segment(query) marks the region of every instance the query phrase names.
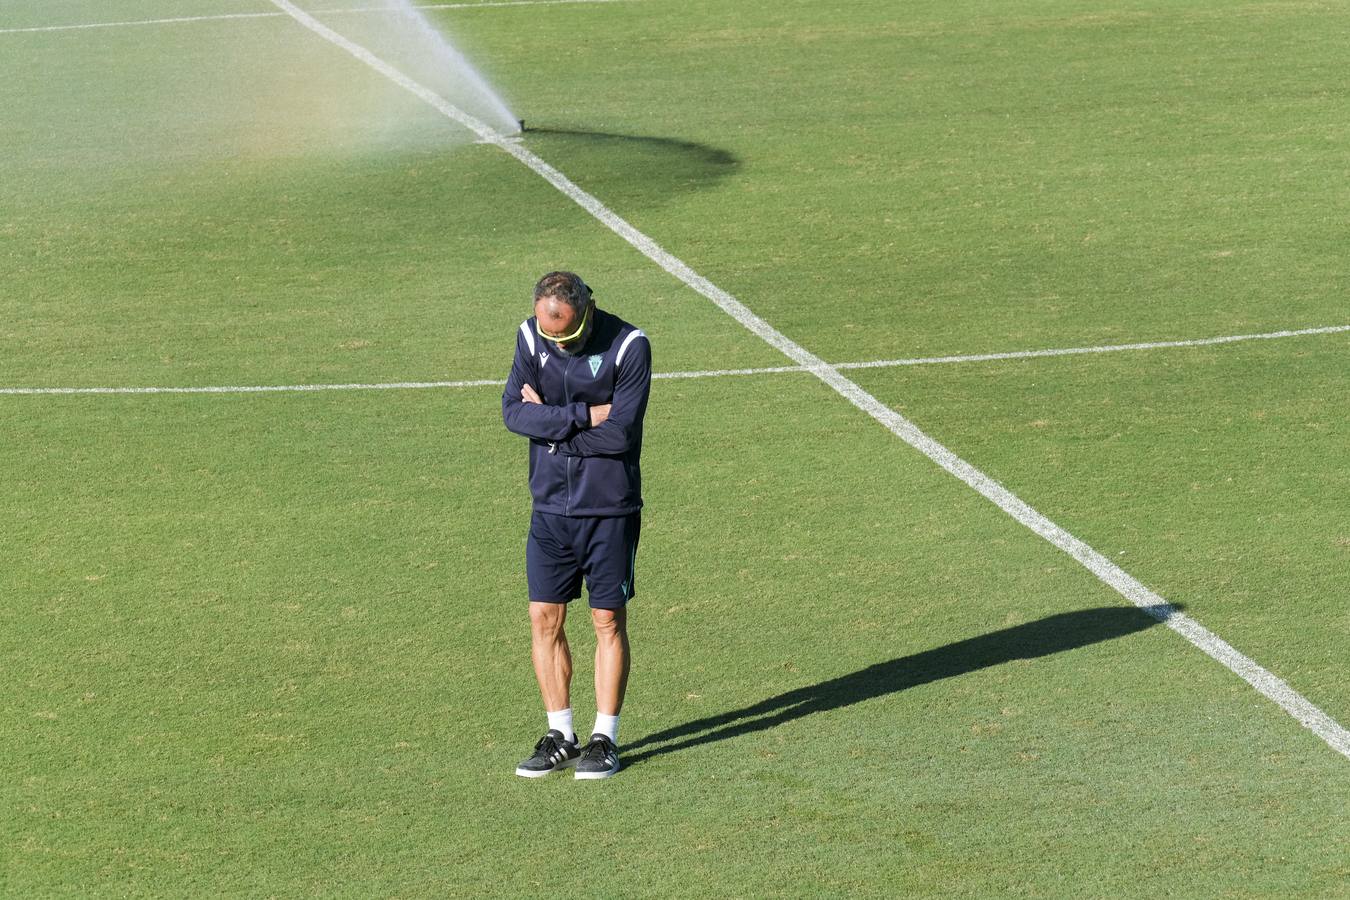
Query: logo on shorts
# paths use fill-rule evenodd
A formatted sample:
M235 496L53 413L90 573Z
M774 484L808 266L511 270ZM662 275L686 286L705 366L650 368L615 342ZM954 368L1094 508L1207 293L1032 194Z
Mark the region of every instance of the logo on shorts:
M593 355L588 358L589 365L593 377L597 374L603 360L602 355Z

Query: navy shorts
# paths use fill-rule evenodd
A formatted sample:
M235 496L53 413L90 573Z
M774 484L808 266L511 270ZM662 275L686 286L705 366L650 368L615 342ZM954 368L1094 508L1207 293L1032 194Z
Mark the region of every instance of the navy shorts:
M635 595L635 563L640 527L640 513L611 517L568 517L535 511L532 515L526 549L526 563L529 599L536 602L566 603L581 596L582 581L584 576L590 608L621 609Z

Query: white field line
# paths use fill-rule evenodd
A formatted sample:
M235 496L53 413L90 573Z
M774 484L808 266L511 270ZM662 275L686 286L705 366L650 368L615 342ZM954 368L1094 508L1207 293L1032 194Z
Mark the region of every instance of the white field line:
M94 23L56 25L12 28L0 28L0 34L34 33L204 22L264 18L285 18L285 12L254 12L250 13L217 14ZM461 10L500 7L631 2L636 0L489 0L481 3L442 3L415 5L418 10ZM358 7L351 8L316 10L317 14L341 14L387 12L394 7Z
M1219 345L1245 341L1350 332L1350 324L1263 333L1196 339L979 354L836 363L831 366L835 369L864 369L1024 359L1071 355ZM156 394L208 394L410 389L446 389L503 386L504 381L489 379L450 381L419 381L288 385L147 387L24 387L0 388L0 395ZM803 365L654 373L653 379L693 379L807 372L812 371Z
M414 5L416 9L429 10L464 9L520 6L551 5L567 3L574 4L586 4L628 2L634 2L634 0L487 0L487 2L471 3L437 3ZM329 12L373 12L386 11L389 7L368 7L343 10L332 10Z
M407 389L460 388L503 386L504 382L492 380L464 380L456 381L368 383L232 386L98 387L0 388L0 395L95 395L200 394L232 394Z
M1182 613L1104 556L1051 521L994 480L953 453L815 355L787 337L724 290L704 278L515 140L500 134L396 70L370 52L328 28L287 0L270 0L303 25L356 57L448 116L472 129L484 143L492 143L531 169L662 268L717 305L741 325L809 371L887 429L998 506L1017 521L1069 555L1111 588L1228 668L1344 756L1350 759L1350 733L1282 680Z
M267 12L223 14L121 21L12 28L0 28L0 34L15 34L126 27L242 19L266 18L275 17L280 14Z
M0 395L142 395L165 394L233 394L342 391L445 389L488 387L502 388L506 382L502 380L478 379L477 380L273 385L227 386L63 387L22 387L0 388ZM808 371L800 366L773 367L658 373L652 374L654 379L685 379L801 372Z
M834 364L835 369L858 369L1022 359L1170 348L1211 346L1245 341L1274 339L1298 336L1350 332L1350 324L1252 334L1222 336L1209 338L1082 347L953 356L884 360Z

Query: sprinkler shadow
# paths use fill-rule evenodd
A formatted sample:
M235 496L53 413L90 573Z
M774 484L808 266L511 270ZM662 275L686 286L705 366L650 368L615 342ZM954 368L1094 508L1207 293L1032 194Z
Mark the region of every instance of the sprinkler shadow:
M693 141L671 138L529 125L522 135L527 143L551 157L561 153L570 158L559 163L570 177L609 196L616 192L633 194L628 200L640 198L654 199L662 193L676 193L708 187L738 170L741 160L728 150Z
M657 756L762 731L816 713L834 710L947 678L955 677L1015 660L1043 657L1130 635L1158 625L1183 608L1174 604L1146 608L1124 607L1090 608L1056 615L873 665L840 677L780 694L743 708L688 722L650 735L625 747L623 762L625 769ZM652 749L631 753L646 746Z

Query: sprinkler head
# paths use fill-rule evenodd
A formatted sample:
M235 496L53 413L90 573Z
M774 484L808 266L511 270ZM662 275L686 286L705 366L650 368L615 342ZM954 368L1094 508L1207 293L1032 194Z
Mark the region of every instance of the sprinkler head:
M518 122L519 128L522 133L526 131L526 127L525 120L521 119Z

